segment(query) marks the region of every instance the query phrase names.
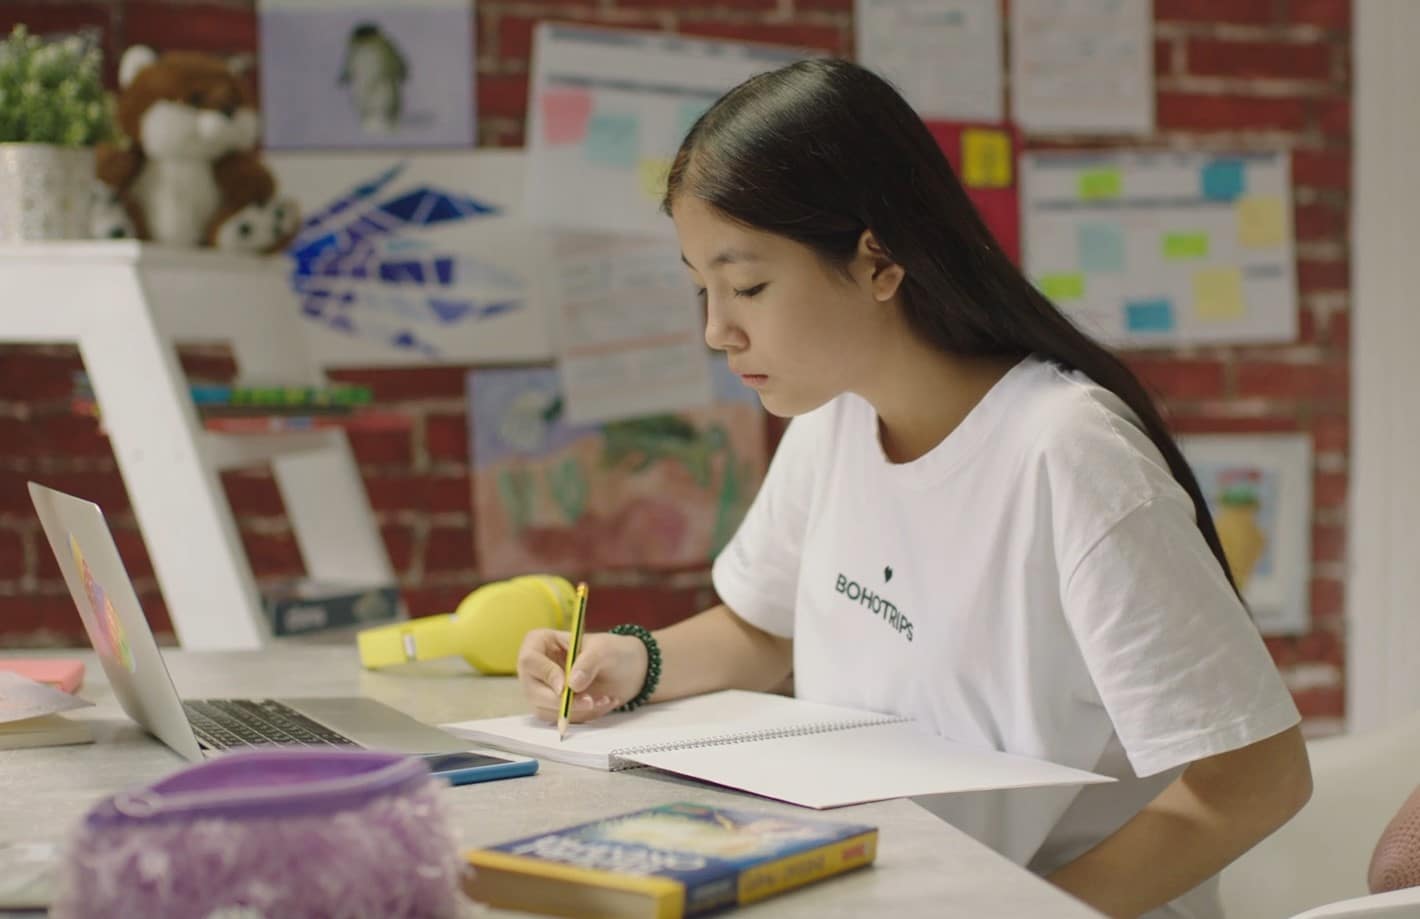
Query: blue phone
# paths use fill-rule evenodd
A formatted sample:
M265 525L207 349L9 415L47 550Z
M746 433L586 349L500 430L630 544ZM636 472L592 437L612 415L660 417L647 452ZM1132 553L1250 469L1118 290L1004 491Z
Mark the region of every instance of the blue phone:
M434 776L442 778L452 785L460 785L536 774L538 767L538 760L515 755L492 755L479 752L468 751L451 753L427 754L420 757L427 765Z

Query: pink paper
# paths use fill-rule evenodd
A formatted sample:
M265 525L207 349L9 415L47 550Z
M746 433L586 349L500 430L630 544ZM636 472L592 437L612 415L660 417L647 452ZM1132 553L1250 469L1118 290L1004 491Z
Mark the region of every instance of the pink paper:
M593 100L590 91L572 89L545 92L541 97L544 139L548 144L563 145L579 143L586 137L589 122L593 107Z

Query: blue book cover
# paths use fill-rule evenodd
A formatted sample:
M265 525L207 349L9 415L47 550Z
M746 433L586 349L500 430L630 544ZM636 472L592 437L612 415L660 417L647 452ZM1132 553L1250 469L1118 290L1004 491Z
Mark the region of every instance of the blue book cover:
M467 888L471 896L492 906L588 919L605 916L682 919L749 903L871 863L876 855L877 830L873 826L677 802L540 834L466 853L475 873Z

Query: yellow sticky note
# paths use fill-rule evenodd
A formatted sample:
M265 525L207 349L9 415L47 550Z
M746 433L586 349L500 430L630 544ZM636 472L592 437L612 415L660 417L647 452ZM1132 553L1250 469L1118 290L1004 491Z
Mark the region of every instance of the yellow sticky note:
M638 178L640 187L644 194L654 200L658 201L662 199L666 191L667 179L671 163L668 158L649 158L640 160L637 167Z
M1248 248L1263 248L1279 246L1284 242L1285 216L1283 200L1277 196L1255 196L1238 199L1236 210L1239 244Z
M1230 320L1240 318L1244 315L1240 268L1213 268L1196 271L1193 277L1194 304L1197 315L1202 319L1215 320Z
M1085 289L1085 281L1083 273L1062 273L1042 275L1038 281L1038 287L1045 296L1054 301L1062 301L1083 298Z
M1117 198L1122 194L1122 176L1119 169L1111 168L1085 170L1080 174L1078 182L1079 196L1085 200L1103 200Z
M968 187L989 188L1004 188L1010 186L1012 179L1011 147L1009 137L1002 131L986 129L967 128L961 133L963 172L963 180Z
M1164 259L1171 260L1205 259L1209 254L1209 238L1207 233L1197 232L1169 232L1164 235L1162 245Z

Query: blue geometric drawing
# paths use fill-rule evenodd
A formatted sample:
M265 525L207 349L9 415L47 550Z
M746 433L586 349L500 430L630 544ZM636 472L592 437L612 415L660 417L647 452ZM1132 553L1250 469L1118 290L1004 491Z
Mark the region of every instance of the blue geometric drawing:
M399 163L352 187L306 220L286 252L293 262L291 285L300 298L301 315L332 330L436 357L440 329L508 314L525 307L526 283L516 273L464 253L442 251L426 240L405 235L423 229L501 215L499 206L428 184L382 199L381 195L405 170L407 163Z

